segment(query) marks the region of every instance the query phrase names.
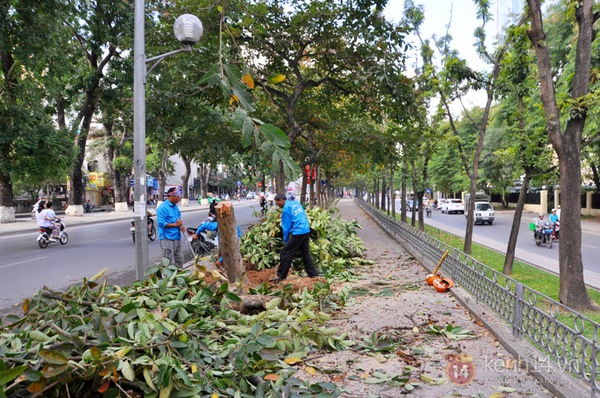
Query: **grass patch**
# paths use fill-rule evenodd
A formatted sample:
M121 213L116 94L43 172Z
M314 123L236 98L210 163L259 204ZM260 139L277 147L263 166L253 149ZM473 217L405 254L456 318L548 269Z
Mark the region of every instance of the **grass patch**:
M559 301L559 290L560 280L558 276L554 274L522 262L515 259L513 266L513 272L510 277L522 283L530 288L546 295L554 300ZM481 245L473 243L471 256L482 263L495 270L502 273L504 265L505 254L497 252ZM430 235L452 247L456 248L462 251L464 246L464 239L455 235L427 225L425 225L425 232ZM596 303L600 303L600 291L592 288L588 288L588 293L591 299ZM600 323L600 313L592 311L585 311L583 314L596 322Z

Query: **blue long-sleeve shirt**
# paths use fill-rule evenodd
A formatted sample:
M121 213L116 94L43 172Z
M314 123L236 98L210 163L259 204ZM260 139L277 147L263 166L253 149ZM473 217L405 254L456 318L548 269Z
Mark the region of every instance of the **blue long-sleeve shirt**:
M160 205L156 211L158 223L158 232L159 240L162 240L166 239L171 240L180 240L181 234L179 228L166 228L165 226L168 224L175 223L181 218L181 214L179 208L174 204L167 200Z
M281 220L281 224L283 235L283 242L288 242L290 235L300 235L310 233L310 224L303 206L297 201L286 200L282 211Z
M199 225L196 231L197 234L204 231L218 231L218 223L215 221L206 221L208 222L204 222ZM240 228L236 225L237 235L239 239L242 235Z

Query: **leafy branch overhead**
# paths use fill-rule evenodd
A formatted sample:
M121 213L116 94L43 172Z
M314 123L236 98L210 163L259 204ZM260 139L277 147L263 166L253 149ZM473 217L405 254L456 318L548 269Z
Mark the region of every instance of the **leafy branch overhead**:
M250 113L255 112L254 100L252 96L246 89L254 87L253 78L248 74L242 75L240 70L234 65L226 64L222 65L213 65L200 80L220 89L223 96L233 105L237 106L233 113L233 128L242 133L242 143L245 148L249 147L253 144L272 157L272 165L278 165L282 160L286 175L297 176L302 172L299 166L290 156L290 138L279 128L272 124L264 123L261 119L251 117Z

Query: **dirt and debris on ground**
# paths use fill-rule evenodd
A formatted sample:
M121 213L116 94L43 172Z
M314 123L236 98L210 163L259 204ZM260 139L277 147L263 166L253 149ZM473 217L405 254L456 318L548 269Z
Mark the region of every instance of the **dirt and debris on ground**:
M343 201L338 204L342 217L349 220L355 218L362 227L359 234L365 243L368 259L374 260L376 264L360 269L358 281L340 284L334 289L349 289L351 299L347 306L334 315L330 326L336 326L358 344L350 351L316 352L309 355L298 368L297 376L305 380L334 382L342 391L342 398L389 398L410 395L418 397L554 397L533 376L519 366L518 360L509 354L490 333L450 294L437 292L425 282L427 271L406 251L375 224L352 201ZM409 392L405 386L406 381L415 388ZM273 277L275 270L269 270L268 275Z

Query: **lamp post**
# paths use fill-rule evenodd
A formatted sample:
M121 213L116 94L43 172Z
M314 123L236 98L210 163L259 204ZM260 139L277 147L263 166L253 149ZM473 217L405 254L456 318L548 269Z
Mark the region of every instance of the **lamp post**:
M145 8L145 0L135 0L134 39L134 180L134 209L135 231L136 269L137 279L143 279L148 263L147 214L146 151L145 137L146 133L145 118L145 85L147 75L166 57L183 52L190 52L192 45L198 42L203 32L202 24L196 16L189 14L180 15L175 22L174 29L176 38L183 44L183 48L147 59L145 53L145 32L144 28ZM150 69L146 70L146 63L154 62Z

